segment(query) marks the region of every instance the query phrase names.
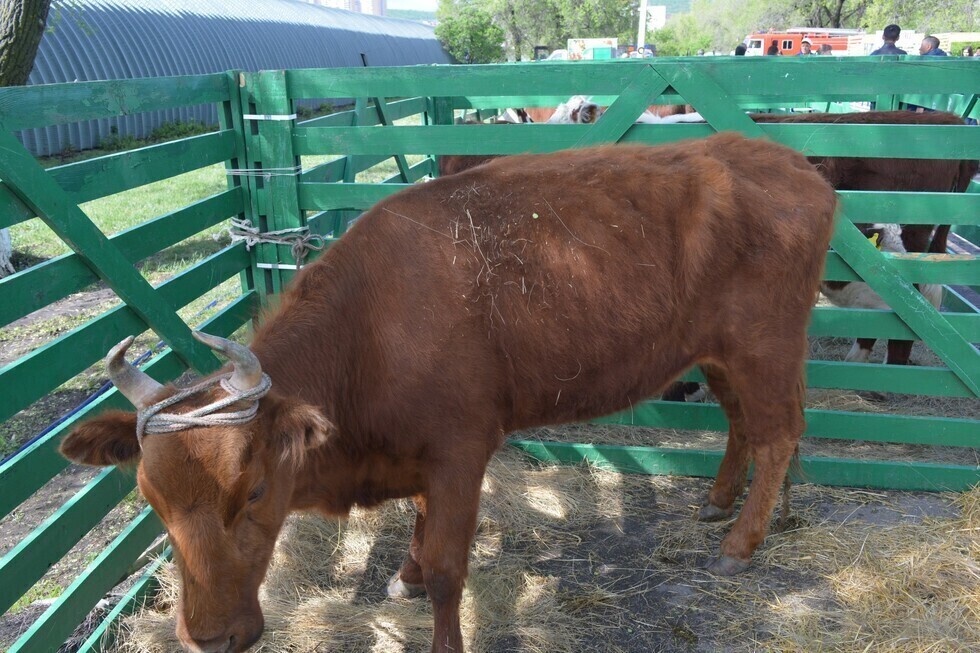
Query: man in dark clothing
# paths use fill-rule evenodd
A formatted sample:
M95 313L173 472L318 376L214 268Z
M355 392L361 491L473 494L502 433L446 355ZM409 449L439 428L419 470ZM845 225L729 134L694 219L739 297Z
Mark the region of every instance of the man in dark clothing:
M901 29L897 24L890 24L883 29L883 46L872 52L871 55L904 55L908 53L895 45L900 35Z
M747 48L744 43L736 46L734 53L735 56L745 56L746 54Z
M940 42L938 38L934 36L926 36L920 45L919 54L923 56L948 56L947 53L940 48Z

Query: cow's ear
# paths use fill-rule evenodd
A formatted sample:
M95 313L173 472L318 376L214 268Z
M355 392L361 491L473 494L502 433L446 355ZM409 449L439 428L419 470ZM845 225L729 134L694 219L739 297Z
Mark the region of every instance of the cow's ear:
M86 421L73 429L62 442L59 449L62 455L75 462L93 466L104 466L133 463L139 458L140 450L136 435L136 414L122 411L109 411L95 418Z
M335 430L334 425L314 406L293 399L283 399L278 401L274 411L272 432L278 443L281 460L296 467L301 465L308 451L324 445Z

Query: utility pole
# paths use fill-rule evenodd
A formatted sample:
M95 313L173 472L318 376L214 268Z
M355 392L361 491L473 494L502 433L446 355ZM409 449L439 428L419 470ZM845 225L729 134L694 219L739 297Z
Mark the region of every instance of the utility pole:
M647 16L648 0L640 0L639 13L639 21L636 45L638 51L640 47L645 47L646 32L647 24Z

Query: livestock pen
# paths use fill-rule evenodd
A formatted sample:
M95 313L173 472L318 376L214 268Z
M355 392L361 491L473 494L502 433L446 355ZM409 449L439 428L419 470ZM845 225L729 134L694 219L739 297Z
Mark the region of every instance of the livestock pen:
M234 217L261 230L321 236L326 246L375 201L434 174L434 155L540 152L615 142L663 143L729 129L781 142L812 156L980 159L980 130L965 126L755 124L744 110L847 110L851 103L875 102L879 109L914 104L979 117L980 65L970 60L752 59L722 57L552 64L275 71L0 89L0 227L20 227L39 220L72 250L0 280L0 323L11 329L99 284L122 301L60 336L35 338L0 368L0 420L13 420L83 374L102 376L101 359L110 347L131 334L152 345L151 330L167 343L143 368L160 381L216 370L218 359L189 335L191 326L222 336L245 332L256 311L285 286L300 264L289 244L226 242L203 260L179 263L162 279L140 270L140 262L211 233ZM935 356L926 365L888 366L827 360L816 345L806 371L814 392L885 393L951 402L952 409L920 410L913 400L869 411L841 401L810 405L802 469L807 481L827 486L965 492L980 482L976 401L980 392L980 318L974 292L980 284L980 260L976 255L980 200L976 183L965 194L840 191L840 214L825 272L829 280L864 280L894 308L893 312L817 307L809 332L817 344L829 338L877 337L922 340ZM51 482L71 473L56 444L78 421L110 407L129 407L112 389L0 465L0 510L4 530L55 503L36 525L5 547L0 564L0 603L5 611L16 604L110 512L129 501L135 484L131 470L111 469L87 478L62 505L45 498ZM715 403L677 404L649 400L601 421L614 426L519 434L510 444L542 462L590 462L598 468L636 474L713 476L725 438L707 439L703 433L726 431L725 418ZM53 651L75 633L72 649L95 650L110 646L120 620L154 594L169 551L164 540L145 555L163 530L152 510L137 505L108 543L70 564L83 568L10 646L13 651ZM202 104L215 105L222 123L216 132L44 169L14 136L20 130ZM117 234L106 234L79 205L223 162L228 186L203 198L176 198L173 210ZM457 125L459 113L475 111L480 118L512 106L553 106L576 94L590 95L610 109L593 125ZM959 254L882 254L854 227L853 223L956 224ZM691 103L707 124L634 125L648 104ZM358 97L353 110L300 122L294 112L301 99ZM649 446L633 427L651 427L671 434L693 431L703 447ZM945 285L944 312L937 312L913 287L916 282ZM392 159L397 173L379 183L364 182L365 174ZM195 300L212 299L218 288L221 304L198 325ZM123 596L93 612L104 596L128 577Z

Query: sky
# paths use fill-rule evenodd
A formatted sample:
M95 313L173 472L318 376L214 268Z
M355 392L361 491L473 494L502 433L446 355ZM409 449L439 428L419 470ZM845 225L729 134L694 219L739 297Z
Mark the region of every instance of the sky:
M389 9L409 9L427 11L435 11L438 4L438 0L388 0L387 5Z

